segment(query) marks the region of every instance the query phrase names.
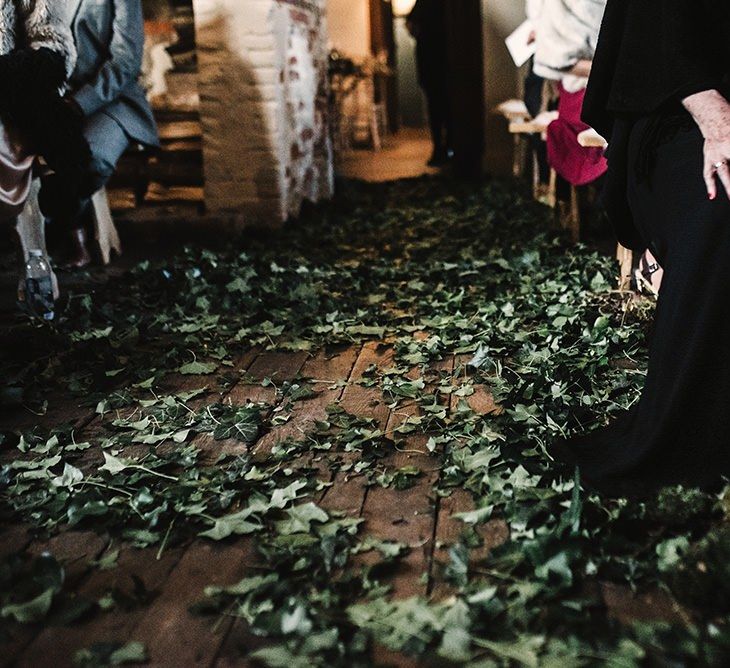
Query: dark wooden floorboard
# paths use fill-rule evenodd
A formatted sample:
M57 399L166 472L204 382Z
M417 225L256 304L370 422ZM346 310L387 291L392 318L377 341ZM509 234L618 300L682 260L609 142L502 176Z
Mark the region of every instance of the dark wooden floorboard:
M326 419L328 406L338 401L344 390L336 384L348 379L358 355L358 348L352 347L332 356L323 351L315 355L304 364L300 374L317 394L312 398L296 403L287 422L273 429L257 442L253 452L256 457L265 457L270 455L273 446L287 440L299 440L312 430L315 422Z
M78 589L78 596L96 602L112 593L121 601L111 610L97 613L88 620L68 626L48 627L38 635L21 657L18 665L30 668L45 665L63 668L72 666L75 653L81 649L89 648L99 643L123 643L134 639L134 630L145 614L151 601L161 595L170 573L184 553L180 548L166 551L157 560L157 549L140 550L127 546L121 546L115 567L105 570L95 569Z
M63 566L65 574L64 586L66 591L74 592L92 567L93 563L107 546L107 539L92 532L69 531L57 535L46 541L32 541L26 549L26 554L32 556L50 554ZM13 625L10 642L6 643L0 656L0 665L12 665L17 657L21 656L41 629L33 625L21 626Z
M450 560L449 551L461 538L467 526L454 515L474 510L474 503L471 493L458 487L447 497L439 499L433 558L430 568L430 578L429 595L436 600L442 600L453 594L454 590L442 577L443 570ZM509 538L509 529L501 519L496 519L477 528L483 542L483 547L474 551L471 556L474 561L478 561L486 556L490 550L499 545ZM489 414L499 410L492 395L484 385L476 385L474 393L466 399L472 409L479 414ZM453 386L463 386L468 379L469 373L467 366L471 356L459 355L454 358L453 375ZM453 393L450 398L450 413L456 411L460 398Z
M408 467L421 471L412 487L402 490L375 485L369 489L363 513L366 523L365 530L383 540L396 541L406 544L409 548L409 553L401 562L395 575L389 582L393 589L393 597L400 599L427 594L427 581L423 576L428 574L433 550L433 540L436 517L436 503L434 489L439 477L438 459L429 452L427 446L428 436L423 434L399 436L396 430L411 417L422 417L421 409L414 403L408 403L391 411L385 434L394 442L394 450L382 463L387 473ZM443 371L451 374L454 361L450 358L433 369L434 374ZM421 375L416 369L409 374L415 379Z
M367 477L352 470L362 456L357 452L308 452L287 459L287 467L314 469L328 485L317 500L322 509L364 519L363 534L407 544L411 551L385 579L397 599L423 595L439 601L455 593L442 574L452 546L459 541L465 527L454 515L474 509L471 493L458 488L447 498L435 498L434 489L438 481L440 457L428 451L428 435L399 434L398 429L408 418L421 414L416 402L402 402L392 409L378 387L363 383L374 371L384 371L394 364L392 346L372 341L363 346L313 354L254 350L242 353L230 371L241 380L222 386L216 376L167 375L158 390L172 394L208 387L207 395L189 401L193 411L216 400L242 406L250 402L263 405L266 418L281 416L287 418L263 434L253 446L234 440L217 441L207 434L197 435L193 441L209 464L226 455L250 454L266 461L287 441L300 439L311 433L316 422L326 419L328 406L336 404L351 414L372 420L374 427L382 430L393 448L376 465L378 472L390 473L407 466L421 471L413 486L403 490L367 484ZM220 544L199 540L163 551L159 558L156 549L139 550L88 531L65 531L45 542L37 541L25 526L14 526L0 532L0 555L52 553L66 568L66 590L89 601L98 601L113 591L127 603L68 626L14 627L0 654L0 665L39 666L72 666L75 653L96 643L139 641L145 644L153 666L248 666L246 655L267 642L250 634L244 622L225 616L215 618L196 615L189 608L203 598L205 586L233 584L258 566L254 538L242 538ZM674 605L659 594L636 597L628 591L603 587L602 594L611 613L617 620L682 618ZM37 424L53 424L57 419L77 425L77 441L102 439L111 416L97 416L91 408L79 406L78 400L60 397ZM440 378L450 377L455 387L468 382L467 356L450 357L424 374L431 389ZM476 563L509 537L508 526L497 518L477 528L485 544L472 555ZM466 400L477 413L489 414L499 410L487 386L477 385ZM290 403L281 386L298 379L315 389L315 396ZM419 662L375 647L373 664L409 667ZM101 571L94 563L105 551L120 550L115 568ZM82 468L96 466L100 460L99 448L85 452L78 464ZM356 556L356 565L367 565L374 555L366 553ZM452 415L460 399L454 395L445 400ZM33 424L26 416L19 416L18 426Z
M342 395L340 403L341 408L350 414L374 420L376 427L384 431L387 426L390 415L390 411L384 399L378 390L357 384L371 366L383 370L393 364L393 353L392 348L368 342L362 349L352 370L349 383ZM359 515L365 501L366 489L364 477L349 470L344 470L337 473L333 480L333 484L325 493L320 501L323 508L327 510L340 510ZM358 453L343 453L338 456L345 469L347 464L354 465L359 459Z
M144 643L147 648L151 665L188 666L207 666L212 664L232 623L232 619L227 617L213 618L196 614L190 611L190 607L202 600L206 586L229 585L241 579L255 559L251 540L241 540L231 544L222 545L198 541L189 548L167 580L162 593L131 632L130 638Z
M299 439L311 429L314 422L327 418L326 408L330 405L338 402L349 389L349 385L342 386L342 382L349 382L360 351L359 347L351 347L332 355L321 352L309 359L301 369L301 376L310 380L317 394L314 398L297 403L288 422L265 435L255 446L254 452L261 457L270 452L273 446L290 438ZM236 620L231 627L216 659L215 666L220 668L247 665L245 656L255 650L266 645L266 641L251 634L244 620ZM315 462L310 454L287 463L292 468L303 466L320 468L322 479L327 479L327 456L323 455Z

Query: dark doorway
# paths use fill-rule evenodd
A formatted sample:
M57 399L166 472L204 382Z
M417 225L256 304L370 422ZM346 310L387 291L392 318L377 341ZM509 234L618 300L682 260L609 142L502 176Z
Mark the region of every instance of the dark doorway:
M362 59L370 90L365 95L355 96L354 104L338 106L343 120L337 127L359 130L364 127L364 133L353 132L355 148L374 147L374 155L351 150L350 135L338 136L342 165L346 174L412 172L415 164L422 173L434 173L439 167L428 168L429 157L433 151L425 97L420 87L416 57L417 45L407 26L407 19L414 6L414 0L360 0L345 7L342 0L331 0L333 42L338 58L347 57L352 49L352 61L357 65ZM481 0L441 0L443 4L446 50L439 49L438 63L447 65L449 92L443 93L454 120L451 146L454 150L453 172L460 177L477 177L481 174L484 150L485 121L483 49ZM400 169L366 169L365 162L382 162L387 159L403 162ZM368 137L380 127L387 128L381 135L394 134L385 143L362 141L359 136ZM394 151L392 156L377 155L381 148ZM378 110L376 114L369 113L368 103ZM352 169L356 163L363 163L363 169ZM360 30L364 22L368 23L365 31Z

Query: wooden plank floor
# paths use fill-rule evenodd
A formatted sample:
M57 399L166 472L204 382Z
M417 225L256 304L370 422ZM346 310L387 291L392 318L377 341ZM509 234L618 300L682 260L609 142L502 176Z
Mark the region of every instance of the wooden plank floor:
M146 606L97 614L84 623L33 630L30 626L15 633L0 655L0 666L72 666L74 653L97 643L123 643L134 640L145 643L151 665L202 666L245 665L245 653L263 642L248 635L244 622L192 615L188 608L202 598L205 586L233 584L246 575L256 559L252 540L247 538L220 545L201 540L165 551L159 559L155 549L138 549L89 532L63 532L48 543L31 541L24 527L7 527L0 537L8 551L26 550L29 554L52 553L67 567L67 584L79 595L95 600L113 588L130 592L140 581L153 595ZM364 520L367 535L407 544L411 550L390 580L396 597L425 596L440 586L432 562L459 534L449 517L439 518L439 509L448 515L453 508L434 498L433 489L439 475L437 462L428 451L423 436L400 438L398 448L387 454L381 465L389 470L412 465L424 471L416 485L406 490L366 485L364 477L353 473L347 465L332 478L326 456L308 464L319 468L322 479L331 482L317 501L326 511L339 511ZM392 349L385 344L373 343L315 354L261 351L243 352L235 366L243 379L219 396L235 404L264 400L276 410L277 394L272 385L262 386L263 378L275 379L275 384L305 377L318 390L313 398L295 402L289 420L264 434L250 450L253 457L265 458L278 443L309 433L316 422L325 418L327 406L337 403L350 414L370 419L391 438L406 418L419 412L415 404L391 409L379 389L358 383L374 369L385 370L394 363ZM86 439L102 429L99 417L73 399L61 397L47 416L13 416L11 427L67 422L75 425L79 439ZM215 441L202 434L194 442L211 462L222 453L234 454L245 449L240 442ZM206 386L210 379L186 376L169 376L163 389L172 393ZM116 568L106 571L94 568L92 563L112 547L120 551ZM377 649L377 661L394 665L412 665L411 661ZM341 464L356 464L357 453L336 453ZM451 375L454 371L455 359L448 359L436 371ZM86 464L98 466L97 453ZM459 511L466 502L456 499ZM369 555L358 556L365 564Z
M414 466L422 472L415 485L405 490L366 484L365 477L353 472L359 453L305 454L306 461L292 461L287 464L317 469L321 480L329 483L316 501L326 512L336 511L364 521L364 533L375 538L407 544L410 550L389 578L395 598L422 596L440 601L453 593L441 575L451 546L460 539L464 526L452 515L473 509L471 495L461 489L445 499L433 494L439 475L439 452L429 452L425 435L396 435L395 431L407 418L420 415L418 405L405 402L393 409L378 387L369 387L363 378L393 366L393 349L385 343L373 343L314 354L251 350L241 353L235 366L242 381L218 392L219 398L239 405L264 400L275 412L280 398L273 385L305 377L317 390L313 397L294 403L288 420L264 434L248 451L255 458L265 458L279 443L311 433L316 422L325 419L327 407L336 403L348 413L372 420L375 427L383 430L394 447L379 464L385 471ZM31 556L50 551L66 568L66 590L94 601L113 589L131 594L141 587L150 594L142 605L95 614L81 624L16 628L0 648L0 666L72 666L75 652L96 644L138 641L145 644L151 666L246 666L246 655L266 642L250 634L244 622L227 617L206 617L193 614L189 607L201 600L206 586L232 584L255 571L257 560L253 539L243 538L219 544L199 540L158 553L157 549L141 549L89 531L68 531L43 542L31 539L25 526L11 526L0 530L0 556L24 551ZM99 417L70 398L61 397L47 416L13 416L11 426L65 422L75 424L80 441L103 430ZM603 593L607 605L618 617L643 617L645 610L670 609L665 601L628 602L627 593L615 587ZM237 441L216 441L203 434L193 441L211 463L222 454L245 454L247 448ZM425 374L426 384L445 377L457 386L464 376L466 359L458 356L446 359ZM508 539L509 531L503 522L496 520L481 527L485 552ZM165 382L165 390L173 393L207 386L210 378L172 375ZM373 656L374 665L416 666L413 660L376 647ZM483 413L499 410L485 388L479 386L468 400L474 409ZM111 549L120 550L115 569L96 569L93 563ZM456 409L457 397L444 399L448 413ZM85 464L98 467L98 451ZM365 553L356 557L364 566L372 556ZM330 466L329 456L337 459L337 466ZM273 384L261 384L264 378L275 380ZM195 401L210 402L210 395Z

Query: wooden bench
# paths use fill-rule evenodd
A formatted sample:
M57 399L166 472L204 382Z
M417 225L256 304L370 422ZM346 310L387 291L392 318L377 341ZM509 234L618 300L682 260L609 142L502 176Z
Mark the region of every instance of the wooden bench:
M508 121L508 129L515 139L515 147L513 165L513 175L520 179L523 175L523 168L526 159L527 143L530 136L539 135L544 141L549 125L559 117L558 111L543 111L532 119L523 101L513 99L502 103L494 110ZM554 169L550 170L549 183L545 187L541 182L537 155L533 154L533 198L554 209L557 207L557 174ZM580 234L580 222L578 200L578 195L575 188L571 188L571 198L568 210L559 212L559 218L561 226L569 230L573 240L578 242Z
M523 146L527 146L527 140L530 136L539 135L544 142L549 125L559 117L558 111L543 111L532 119L511 121L509 125L509 132L520 139ZM544 186L540 180L540 170L537 153L533 152L532 159L533 163L532 174L533 197L551 208L555 208L557 204L557 173L551 169L548 184ZM524 165L524 156L522 160Z
M524 102L515 98L501 103L494 112L504 117L508 122L508 128L514 139L513 175L517 178L522 178L527 155L528 143L529 138L534 135L539 135L544 138L548 127L558 116L557 112L551 111L545 111L532 118ZM552 170L549 182L545 187L540 181L540 173L537 155L533 154L533 197L554 209L556 205L556 194L557 176Z
M540 134L545 139L548 125L558 118L558 112L545 111L534 118L531 117L524 102L516 98L504 102L496 107L495 112L505 118L508 122L509 132L515 137L515 148L513 164L513 175L522 178L526 155L527 138L531 135ZM561 226L569 230L572 240L579 241L581 225L578 188L571 186L570 201L564 211L559 212ZM540 184L537 157L533 154L533 194L535 198L553 208L557 207L557 173L551 168L549 184L545 187ZM616 254L620 267L618 283L619 290L628 290L631 284L633 267L633 252L618 243ZM607 149L608 141L592 128L578 134L578 142L581 147Z
M576 186L570 185L570 199L566 206L559 213L560 222L562 227L568 230L574 242L580 241L581 222L579 190ZM578 135L577 140L580 146L586 148L596 148L603 149L607 148L608 143L599 133L594 130L589 128ZM551 186L553 201L557 201L555 194L554 187L557 177L554 170L551 169Z
M496 109L506 118L511 118L508 131L516 137L516 146L525 147L525 137L538 134L545 140L549 125L559 117L558 111L544 111L534 118L522 117L516 100L511 100L501 105ZM558 213L561 226L568 230L573 241L579 242L581 225L580 216L579 195L577 187L570 186L570 199L566 206ZM537 156L533 155L533 194L535 198L553 208L557 208L557 173L551 168L549 182L545 188L539 181L539 167L537 163ZM578 143L583 147L606 149L607 141L593 129L588 129L578 135ZM524 148L516 149L514 171L516 177L522 175L521 165L524 164ZM520 169L516 167L520 162Z
M579 190L576 186L570 185L570 200L564 211L560 211L560 217L561 225L570 232L571 238L577 243L580 239L581 222L580 209ZM597 132L594 129L590 128L578 134L577 139L579 145L584 148L598 148L604 150L608 147L608 142Z
M153 149L132 146L120 160L114 175L107 186L110 202L114 210L132 210L147 206L185 202L193 202L202 207L203 199L202 130L198 112L159 109L155 111L162 147Z

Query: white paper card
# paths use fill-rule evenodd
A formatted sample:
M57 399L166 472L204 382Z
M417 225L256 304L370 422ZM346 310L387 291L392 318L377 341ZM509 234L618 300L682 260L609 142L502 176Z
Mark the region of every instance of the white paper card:
M528 19L515 30L505 41L508 49L517 67L520 67L528 61L536 52L536 41L530 42L530 36L535 28L533 22Z

